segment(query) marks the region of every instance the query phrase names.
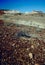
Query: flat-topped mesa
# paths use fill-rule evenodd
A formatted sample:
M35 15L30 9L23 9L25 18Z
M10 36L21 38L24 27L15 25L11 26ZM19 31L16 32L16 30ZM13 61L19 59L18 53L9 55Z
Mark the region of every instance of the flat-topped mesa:
M44 13L41 11L37 11L33 10L32 13Z
M37 11L33 10L32 12L25 12L25 15L36 16L44 16L44 13L41 11Z
M41 11L37 11L33 10L30 14L34 15L43 16L43 12Z

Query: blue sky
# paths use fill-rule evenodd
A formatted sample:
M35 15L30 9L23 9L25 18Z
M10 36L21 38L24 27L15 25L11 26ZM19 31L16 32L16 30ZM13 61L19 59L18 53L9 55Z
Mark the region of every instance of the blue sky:
M44 12L45 12L45 0L0 0L0 9L9 9L14 10L18 10L22 12L35 10L39 10L40 12L40 10Z

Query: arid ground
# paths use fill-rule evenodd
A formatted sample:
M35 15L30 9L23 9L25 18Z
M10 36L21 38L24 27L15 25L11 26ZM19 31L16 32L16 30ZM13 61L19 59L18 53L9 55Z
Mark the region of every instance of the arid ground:
M7 14L9 15L5 14L1 14L3 15L0 15L0 51L1 55L0 53L1 57L0 55L1 59L1 65L45 65L45 15L44 14L42 15L38 15L40 14L36 15L28 15L20 14L22 15L16 14Z

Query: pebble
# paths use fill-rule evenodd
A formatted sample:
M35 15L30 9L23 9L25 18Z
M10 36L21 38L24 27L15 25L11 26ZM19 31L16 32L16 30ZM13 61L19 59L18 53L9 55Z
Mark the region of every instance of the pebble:
M30 51L29 56L31 60L33 57L33 55Z

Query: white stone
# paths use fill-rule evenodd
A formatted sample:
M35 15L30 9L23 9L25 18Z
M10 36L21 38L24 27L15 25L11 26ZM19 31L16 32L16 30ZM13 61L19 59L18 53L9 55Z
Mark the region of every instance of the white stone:
M34 45L31 45L31 48L34 49Z
M31 60L33 57L32 53L30 51L29 56Z

